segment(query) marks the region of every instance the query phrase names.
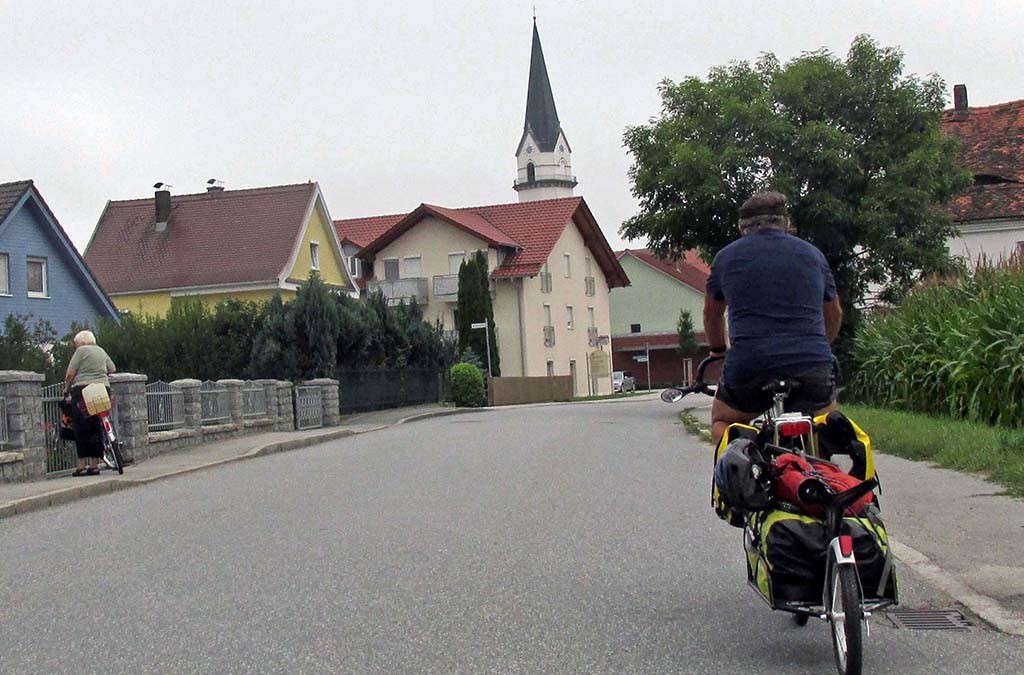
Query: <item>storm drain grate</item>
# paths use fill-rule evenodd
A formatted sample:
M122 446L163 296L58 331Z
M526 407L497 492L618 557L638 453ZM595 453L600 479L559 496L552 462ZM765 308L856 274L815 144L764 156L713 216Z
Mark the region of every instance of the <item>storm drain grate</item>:
M904 610L894 610L887 613L897 627L910 630L968 630L971 625L960 611L952 610L921 610L908 609Z

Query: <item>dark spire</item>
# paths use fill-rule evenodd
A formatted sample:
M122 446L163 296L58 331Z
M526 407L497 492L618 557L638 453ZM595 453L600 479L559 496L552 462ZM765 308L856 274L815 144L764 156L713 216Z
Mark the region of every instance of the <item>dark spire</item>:
M536 22L534 17L533 38L524 130L529 130L536 140L541 151L551 152L557 142L560 130L560 125L547 72Z

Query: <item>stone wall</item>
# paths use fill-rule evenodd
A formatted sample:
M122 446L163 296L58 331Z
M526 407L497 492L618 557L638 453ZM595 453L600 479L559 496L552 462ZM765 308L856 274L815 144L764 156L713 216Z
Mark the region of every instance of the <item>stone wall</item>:
M138 461L180 448L208 443L246 434L274 431L294 431L293 384L288 382L273 380L257 380L266 393L266 413L261 417L244 417L242 390L243 380L220 380L228 392L229 422L204 426L201 422L200 381L193 379L177 380L169 384L182 392L182 409L174 414L181 426L165 431L149 431L146 375L120 372L110 377L115 406L111 416L127 460ZM46 445L42 393L43 375L19 371L0 371L0 401L6 440L0 447L0 482L40 479L46 476ZM322 388L324 427L339 424L338 380L319 379L309 382Z

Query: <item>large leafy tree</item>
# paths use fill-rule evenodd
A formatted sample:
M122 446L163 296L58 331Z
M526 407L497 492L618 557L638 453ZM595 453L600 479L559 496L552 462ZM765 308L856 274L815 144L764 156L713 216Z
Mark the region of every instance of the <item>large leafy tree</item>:
M698 246L708 258L737 237L737 208L748 196L763 189L776 189L789 196L796 233L821 248L833 270L846 313L848 334L869 289L880 289L883 299L893 300L924 274L942 270L949 264L944 241L953 231L949 217L935 208L969 183L969 174L957 164L957 143L940 133L945 86L940 78L905 75L901 50L881 47L867 36L858 36L844 61L825 50L807 53L784 64L769 53L755 63L739 62L712 69L706 79L692 77L678 83L666 79L661 84L662 112L647 124L628 128L623 139L634 160L629 174L641 209L620 228L625 237L646 239L656 252L671 257Z

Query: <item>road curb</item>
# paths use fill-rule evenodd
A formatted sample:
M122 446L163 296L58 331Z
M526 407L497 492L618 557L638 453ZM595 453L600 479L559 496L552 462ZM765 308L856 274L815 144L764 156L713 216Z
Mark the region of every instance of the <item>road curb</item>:
M0 505L0 519L7 518L118 491L136 487L245 460L281 453L321 444L342 438L378 431L402 424L438 417L471 412L480 412L486 409L455 408L421 413L402 418L393 423L380 425L364 429L334 429L312 436L273 442L254 447L241 454L142 478L122 477L60 489L11 501Z

